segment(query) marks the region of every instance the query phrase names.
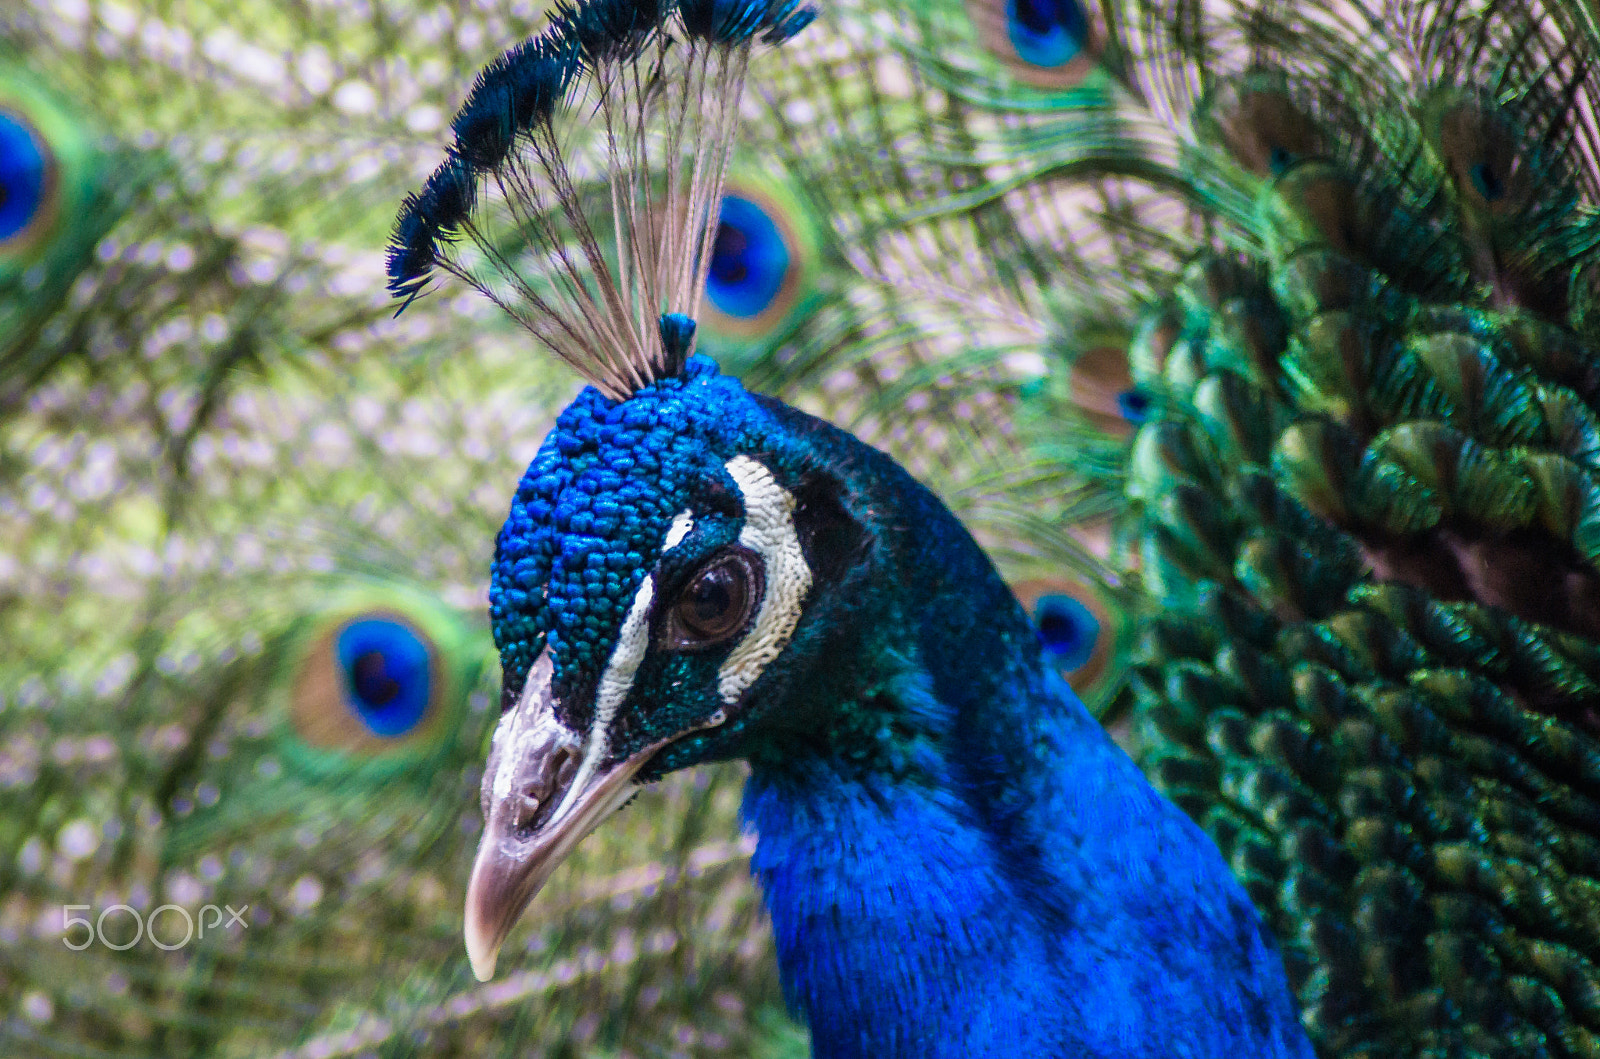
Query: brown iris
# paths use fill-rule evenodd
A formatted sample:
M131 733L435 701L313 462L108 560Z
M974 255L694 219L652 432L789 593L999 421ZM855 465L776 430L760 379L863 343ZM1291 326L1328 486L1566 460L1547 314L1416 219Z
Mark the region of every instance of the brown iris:
M694 649L710 647L726 641L746 626L764 588L764 574L759 556L747 549L734 547L715 555L699 569L677 596L668 612L664 634L667 647L677 649Z

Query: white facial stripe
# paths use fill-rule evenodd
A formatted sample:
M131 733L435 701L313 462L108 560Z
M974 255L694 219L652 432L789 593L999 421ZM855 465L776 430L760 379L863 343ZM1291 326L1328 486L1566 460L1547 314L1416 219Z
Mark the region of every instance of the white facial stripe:
M686 509L675 516L666 534L662 548L663 553L671 550L678 546L689 534L692 530L694 522L691 510Z
M719 690L724 703L733 703L753 684L768 664L782 652L797 626L803 602L812 582L793 521L795 498L778 484L768 468L750 457L736 456L725 465L741 492L746 514L739 542L761 556L765 565L766 584L754 625L719 668Z
M582 761L565 798L552 818L559 818L577 794L583 790L609 749L607 735L609 724L630 690L638 668L646 654L649 642L649 619L653 598L653 576L647 575L640 585L618 635L616 646L601 676L595 700L595 711Z

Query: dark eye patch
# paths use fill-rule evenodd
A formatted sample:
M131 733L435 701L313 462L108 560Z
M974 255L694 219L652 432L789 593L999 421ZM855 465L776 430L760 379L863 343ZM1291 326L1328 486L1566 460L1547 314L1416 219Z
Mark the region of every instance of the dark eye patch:
M795 523L803 553L815 579L825 582L837 582L859 559L870 541L864 529L847 510L842 498L843 484L828 475L812 474L802 481L796 491Z

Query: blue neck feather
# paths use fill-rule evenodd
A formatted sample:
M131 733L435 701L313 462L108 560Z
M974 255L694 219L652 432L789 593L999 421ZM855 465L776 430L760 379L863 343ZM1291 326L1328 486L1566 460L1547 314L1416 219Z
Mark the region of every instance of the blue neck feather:
M836 434L825 443L850 445L857 489L873 493L868 509L897 515L874 528L868 578L903 587L886 624L878 612L853 627L890 630L816 688L834 701L806 710L835 728L753 753L743 812L760 837L753 863L774 922L780 964L790 1002L809 1024L820 1059L1027 1056L1118 1057L1312 1057L1295 1015L1279 955L1212 842L1187 817L1156 793L1067 687L1041 665L1034 631L986 558L947 510L886 458Z

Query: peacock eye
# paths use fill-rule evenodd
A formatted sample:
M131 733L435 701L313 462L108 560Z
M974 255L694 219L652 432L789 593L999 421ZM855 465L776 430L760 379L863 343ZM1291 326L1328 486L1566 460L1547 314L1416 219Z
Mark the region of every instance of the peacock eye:
M0 108L0 247L35 230L42 211L47 207L50 192L51 160L37 133L19 117Z
M791 282L792 260L790 241L772 214L751 198L730 194L723 199L714 242L707 283L707 295L715 309L733 320L754 321L771 311Z
M764 588L764 574L759 557L747 549L737 546L716 555L695 574L674 601L668 615L665 633L666 646L675 649L699 649L725 642L746 626Z

